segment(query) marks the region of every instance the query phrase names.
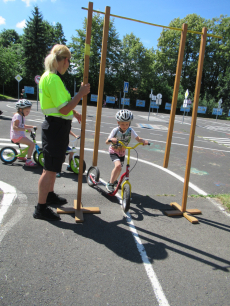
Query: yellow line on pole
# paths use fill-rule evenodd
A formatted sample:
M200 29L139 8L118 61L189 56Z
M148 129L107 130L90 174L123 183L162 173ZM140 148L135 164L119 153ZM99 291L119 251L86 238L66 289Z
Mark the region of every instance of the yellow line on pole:
M183 32L182 31L182 29L178 28L171 27L160 25L155 24L138 20L130 18L117 15L111 14L110 15L110 16L123 19L129 20L141 23L150 25L164 28L174 30ZM201 32L191 30L187 30L188 33L199 34L199 35L203 35L203 33ZM223 37L211 34L207 34L207 36L217 38L222 39ZM94 10L93 11L93 12L101 14L105 14L105 13L100 11ZM88 8L81 7L83 8L81 9L88 10Z

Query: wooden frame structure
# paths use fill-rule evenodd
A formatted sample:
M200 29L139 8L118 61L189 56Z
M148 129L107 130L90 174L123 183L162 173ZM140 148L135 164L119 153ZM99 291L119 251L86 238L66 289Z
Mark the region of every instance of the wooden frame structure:
M187 29L188 25L183 23L182 29L159 25L138 20L111 14L110 13L110 7L106 6L105 13L93 9L93 3L89 2L88 9L83 7L81 8L88 11L85 53L84 80L84 84L89 82L88 81L90 48L92 16L93 11L94 12L105 15L104 21L103 32L101 57L98 92L97 108L94 143L93 161L92 162L93 166L97 166L101 117L104 86L104 82L106 61L107 46L110 16L133 21L150 25L178 31L181 31L181 36L175 80L168 132L163 166L167 168L168 164L175 117L182 67L187 33L192 33L202 35L201 41L198 67L194 100L192 120L188 150L184 185L182 206L174 202L169 204L177 209L174 211L166 211L166 215L170 216L181 215L185 216L191 223L198 223L197 219L191 216L193 214L200 214L202 211L195 209L186 210L187 196L190 172L194 139L198 106L204 58L206 39L207 36L218 38L222 38L222 37L210 34L207 34L207 28L203 28L202 32L193 31ZM86 114L87 102L87 96L83 97L82 110L81 138L80 153L80 165L78 179L78 189L77 200L74 200L74 208L69 208L57 209L57 213L75 213L75 222L84 222L83 213L100 213L100 209L96 207L88 208L90 207L83 208L81 202L83 169L84 151Z
M83 213L100 213L100 209L97 207L82 207L81 199L82 193L83 166L84 155L85 137L86 116L87 108L87 96L84 96L82 102L82 109L81 132L80 156L79 166L78 183L78 187L77 200L74 200L74 208L68 208L65 207L61 208L57 208L57 213L62 214L75 214L75 220L78 224L84 221ZM86 84L88 83L89 65L90 50L91 32L92 23L93 3L89 1L88 10L87 27L86 32L85 49L84 68L83 83Z

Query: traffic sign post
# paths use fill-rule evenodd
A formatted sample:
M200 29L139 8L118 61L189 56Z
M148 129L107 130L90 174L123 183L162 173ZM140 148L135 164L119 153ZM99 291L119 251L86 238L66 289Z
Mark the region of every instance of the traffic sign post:
M157 95L156 104L159 106L161 105L162 101L162 94L158 93ZM158 109L159 107L157 109L157 115L158 113Z
M39 83L41 76L37 75L35 77L35 82L37 85L37 112L38 110L38 97L39 87Z
M217 118L219 113L221 109L222 100L221 98L218 102L218 105L216 117L216 122L217 120Z
M183 102L183 106L184 110L182 124L184 121L185 110L186 111L185 109L188 107L188 99L187 99L189 95L189 93L188 88L185 93L185 98Z
M129 83L130 82L125 82L124 80L124 87L123 91L124 93L123 106L122 108L124 109L125 99L125 93L128 93Z
M23 78L19 75L18 74L15 78L18 82L18 100L19 98L19 83L22 79Z
M153 99L153 91L151 88L151 92L149 96L150 100L149 109L148 122L149 120L150 112L151 102Z

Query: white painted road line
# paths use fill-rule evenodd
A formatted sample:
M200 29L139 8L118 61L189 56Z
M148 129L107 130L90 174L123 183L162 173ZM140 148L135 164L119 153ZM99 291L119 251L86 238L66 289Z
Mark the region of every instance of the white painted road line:
M138 250L140 255L148 277L150 281L155 294L156 298L158 302L159 306L169 306L169 304L164 293L160 283L154 270L149 260L145 249L138 234L131 216L128 211L127 215L124 213L127 223L132 234ZM122 201L120 194L116 193L118 194L115 195L120 203L121 205L121 199ZM108 183L106 182L100 178L100 181L105 185Z
M1 181L0 182L0 187L3 192L3 197L0 206L0 225L2 221L4 216L8 209L12 204L15 200L17 196L16 191L16 189L12 186L5 183Z

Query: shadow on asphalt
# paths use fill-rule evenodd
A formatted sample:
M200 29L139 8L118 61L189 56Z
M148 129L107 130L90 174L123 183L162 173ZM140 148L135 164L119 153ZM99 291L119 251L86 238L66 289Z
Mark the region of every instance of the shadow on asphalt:
M0 116L0 120L7 120L11 121L12 119L13 118L3 117L5 116Z
M71 230L76 234L100 244L111 250L113 252L118 256L132 262L142 264L143 262L140 255L128 226L127 222L125 217L119 221L108 222L93 214L86 218L84 222L84 226L69 223L61 221L51 223L54 224L53 225L66 230ZM152 264L156 260L161 260L166 259L168 255L167 253L165 244L157 241L152 240L147 243L143 243L149 260Z
M215 221L206 219L201 217L198 215L195 217L201 222L207 225L220 229L225 231L230 232L230 226L225 224L220 223Z
M168 205L169 204L162 203L148 196L145 196L137 194L132 192L132 198L130 208L130 214L133 220L139 221L143 220L145 215L155 217L162 216L162 212L163 214L165 210L172 210L172 206ZM152 210L156 211L153 214ZM158 212L160 211L161 213Z

